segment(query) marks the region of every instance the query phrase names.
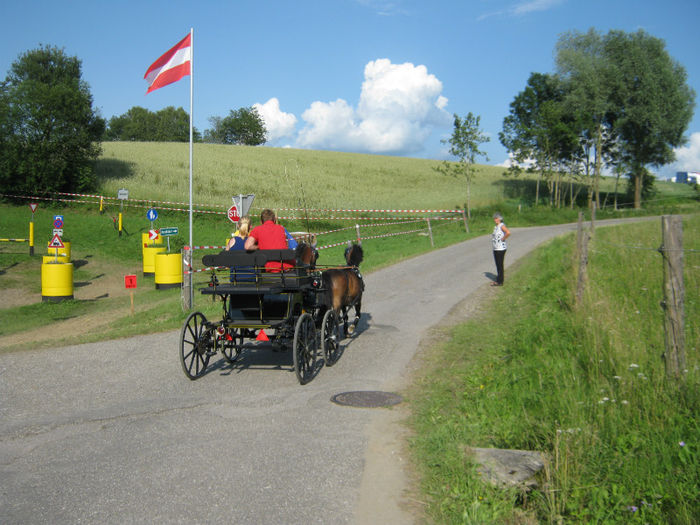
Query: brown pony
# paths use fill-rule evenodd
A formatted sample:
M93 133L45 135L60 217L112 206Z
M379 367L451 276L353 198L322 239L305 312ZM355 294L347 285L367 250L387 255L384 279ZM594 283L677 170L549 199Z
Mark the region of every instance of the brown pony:
M295 250L296 261L311 270L315 269L317 260L319 255L316 246L316 241L315 236L310 235L299 241Z
M345 334L349 335L354 332L360 320L362 295L364 288L364 282L359 271L359 266L363 259L363 251L361 245L349 243L345 251L346 262L349 268L329 269L322 272L323 286L327 291L327 305L331 307L342 320ZM354 306L355 310L355 319L349 328L347 309Z

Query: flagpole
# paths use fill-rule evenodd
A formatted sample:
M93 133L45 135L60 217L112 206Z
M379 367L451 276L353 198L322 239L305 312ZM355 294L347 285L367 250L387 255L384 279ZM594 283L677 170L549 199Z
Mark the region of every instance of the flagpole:
M193 78L194 74L193 70L194 60L194 43L193 28L190 29L190 44L191 48L190 59L190 109L189 146L189 234L190 262L193 258L193 171ZM189 294L189 303L192 308L193 305L193 287L190 281Z

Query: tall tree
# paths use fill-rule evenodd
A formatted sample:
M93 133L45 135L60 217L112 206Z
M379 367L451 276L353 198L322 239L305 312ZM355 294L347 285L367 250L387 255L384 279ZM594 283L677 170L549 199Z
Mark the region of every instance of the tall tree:
M550 181L550 188L553 188L552 175L558 171L557 165L570 159L577 147L575 138L578 122L568 111L563 101L565 96L564 86L556 75L532 73L524 90L518 94L510 105L510 114L504 118L503 129L499 134L499 140L511 154L517 170L519 165L530 164L539 172L534 203L539 203L539 192L540 180L544 179ZM550 194L552 199L559 201L553 190Z
M479 149L480 145L490 141L489 137L483 134L480 128L480 116L476 116L469 112L463 119L454 113L454 124L452 136L448 139L444 139L441 143L450 145L449 153L458 159L457 163L445 161L435 169L440 172L459 177L464 177L467 184L467 214L470 218L470 186L476 171L475 163L478 156L482 156L488 161L487 154Z
M46 191L80 191L92 189L96 183L94 163L101 151L99 141L104 131L105 123L92 106L93 100L88 85L82 80L81 61L76 57L69 57L61 48L43 47L26 52L13 63L5 80L0 87L0 186L14 188L19 193L32 193Z
M557 72L566 83L567 103L570 111L578 115L582 126L580 138L582 149L587 154L586 164L590 164L590 152L593 152L593 175L589 188L589 206L595 198L596 205L600 207L599 185L604 161L604 153L610 141L615 141L610 131L609 116L613 102L611 98L611 83L614 76L614 67L609 63L601 35L591 28L587 33L569 32L562 35L556 45L556 60Z
M228 116L224 118L218 117L211 117L209 121L213 128L206 131L204 141L211 142L222 144L229 144L248 145L252 146L261 145L266 142L266 135L267 131L263 120L255 107L248 107L235 110L231 110Z
M693 115L695 103L695 92L687 84L686 69L668 55L663 41L640 30L634 33L627 33L620 31L610 31L605 38L605 53L615 70L611 100L614 108L612 116L613 127L619 138L619 146L622 161L631 168L631 177L634 183L634 206L639 209L647 172L646 165L659 166L672 162L675 158L673 149L686 143L684 134Z

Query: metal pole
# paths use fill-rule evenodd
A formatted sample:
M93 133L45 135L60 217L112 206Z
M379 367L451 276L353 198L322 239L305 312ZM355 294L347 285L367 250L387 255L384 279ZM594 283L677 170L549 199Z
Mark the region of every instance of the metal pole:
M193 28L191 28L191 36L190 43L191 47L190 68L190 110L189 149L189 236L190 258L190 271L191 269L191 251L193 244L193 77L194 49L194 43ZM193 303L193 289L190 279L189 296L189 308Z

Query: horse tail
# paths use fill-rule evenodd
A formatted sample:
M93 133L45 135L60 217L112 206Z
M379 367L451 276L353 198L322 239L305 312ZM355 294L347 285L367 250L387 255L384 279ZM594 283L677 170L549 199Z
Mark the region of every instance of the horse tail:
M363 250L360 244L354 244L346 250L346 261L349 266L358 267L363 260Z

